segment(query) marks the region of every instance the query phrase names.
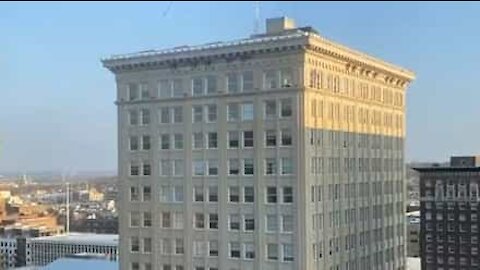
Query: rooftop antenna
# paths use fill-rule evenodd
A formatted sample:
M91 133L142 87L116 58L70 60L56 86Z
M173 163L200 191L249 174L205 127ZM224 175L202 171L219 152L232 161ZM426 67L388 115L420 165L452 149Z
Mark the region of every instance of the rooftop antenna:
M255 1L255 15L254 32L255 34L259 34L260 30L260 1Z

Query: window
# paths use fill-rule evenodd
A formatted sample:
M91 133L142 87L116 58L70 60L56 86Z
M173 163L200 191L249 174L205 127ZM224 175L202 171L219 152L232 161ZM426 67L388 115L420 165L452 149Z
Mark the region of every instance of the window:
M174 213L174 228L179 229L183 229L183 222L184 220L183 213L179 212L175 212L177 213Z
M151 174L151 165L147 163L143 163L143 175L146 176L150 176Z
M207 79L207 94L212 94L216 93L217 89L217 84L216 77L212 75L208 75L206 79Z
M240 230L240 216L237 214L230 214L229 217L229 229L232 230Z
M293 188L291 187L283 187L283 202L286 203L292 203L293 201Z
M170 135L168 134L162 134L160 138L161 138L161 148L162 150L166 150L170 149Z
M173 110L173 122L176 123L182 123L183 121L183 108L179 106L180 107L174 107Z
M161 240L162 248L162 254L171 254L173 250L172 249L172 243L171 239L163 239Z
M218 241L214 240L210 240L212 241L209 241L209 256L216 257L218 256Z
M217 148L217 133L215 132L212 132L208 133L208 148Z
M254 259L255 257L255 247L254 243L245 243L244 245L245 259Z
M203 188L200 186L194 186L194 202L202 202L204 201L204 197Z
M238 203L240 200L240 194L239 196L240 190L238 186L232 186L230 187L229 188L229 202Z
M208 122L216 122L217 118L217 108L215 104L209 104L211 105L207 105L207 118Z
M244 187L244 202L247 203L253 203L254 201L254 196L255 198L254 192L254 188L252 187Z
M131 239L130 243L131 245L131 252L139 252L140 250L140 245L139 241L140 242L138 237L134 236L132 236Z
M252 71L244 71L242 74L242 91L247 92L252 91L254 90L253 73Z
M151 146L150 140L150 136L145 135L143 136L142 137L142 149L145 150L150 150Z
M131 136L129 140L130 149L131 151L135 151L139 149L139 141L137 136Z
M138 125L138 112L135 110L130 110L129 113L129 121L130 125L134 126L137 125Z
M282 231L285 232L293 232L293 216L291 215L283 215L282 218Z
M253 120L254 116L254 108L252 103L246 103L242 104L242 120L245 121Z
M278 260L278 244L267 244L267 259L270 260Z
M139 192L137 187L131 187L130 190L130 201L139 201Z
M171 164L170 160L161 160L160 163L160 170L161 168L160 175L163 176L170 176L171 174Z
M255 221L253 215L245 215L244 218L244 230L247 231L254 231L255 227Z
M240 167L239 160L237 159L229 159L228 165L229 169L229 175L239 175Z
M284 99L282 100L281 101L281 117L291 117L292 115L292 100L290 99Z
M293 74L292 69L288 68L289 69L285 69L281 70L281 86L284 87L291 87L293 84Z
M142 100L146 100L150 98L150 93L148 87L149 86L145 83L141 83L143 84L140 84L140 92L141 98Z
M277 203L277 191L276 187L267 187L267 203Z
M184 243L183 239L178 238L178 239L175 240L175 254L181 255L179 254L184 254Z
M140 225L140 213L138 212L131 212L130 215L130 226L133 227L139 227Z
M195 213L194 218L195 219L194 224L196 229L204 229L205 225L205 221L204 218L205 218L203 213Z
M144 238L143 241L143 252L146 253L151 253L152 251L152 242L151 238Z
M292 144L292 134L290 129L283 129L281 132L281 142L282 146L291 146Z
M193 148L196 149L202 149L204 146L204 140L203 133L199 132L195 132L197 133L193 133Z
M229 131L228 134L229 148L238 148L239 146L239 135L238 131Z
M181 186L174 186L174 202L183 202L184 198L183 200L183 187Z
M170 112L169 108L161 108L160 111L160 123L165 124L171 123L170 122Z
M170 228L171 226L171 216L170 212L163 212L162 215L162 227L165 228Z
M174 148L177 149L183 149L183 134L174 134Z
M274 100L267 100L269 101L265 101L265 118L275 118L277 117L276 106L276 101Z
M151 227L152 225L152 214L149 212L144 212L143 215L143 227Z
M236 242L230 242L229 246L230 250L230 257L233 258L240 258L240 253L241 255L240 248L240 243Z
M283 250L283 261L289 262L294 260L293 251L293 245L291 244L282 244Z
M181 79L175 79L173 82L173 96L176 97L182 97L184 94L184 88L183 83Z
M278 88L278 72L277 72L273 70L270 70L265 72L265 83L264 88L267 89L271 89Z
M139 172L140 168L139 165L135 163L131 163L133 164L130 164L130 175L133 176L137 176L141 173Z
M281 174L284 175L289 175L293 173L293 166L291 158L282 158L281 161L281 166L282 166L281 170Z
M150 201L151 199L151 187L149 186L144 186L143 189L143 201L146 202Z
M141 111L142 125L146 125L150 124L150 111L147 109L142 109Z
M254 145L254 138L253 131L244 131L243 134L243 143L244 147L253 147Z
M137 262L132 262L131 265L131 270L140 270L140 264Z
M193 123L199 123L203 121L203 107L200 105L196 105L192 107L193 113Z
M128 88L128 92L129 100L131 101L138 100L139 98L139 92L138 85L134 83L129 83L127 87Z
M254 175L254 160L252 159L244 159L244 175Z
M268 175L275 175L276 173L276 159L274 158L266 158L265 161L265 174Z
M212 229L218 229L218 214L212 214L214 213L210 214L209 215L209 228Z
M208 198L209 202L218 202L218 187L216 186L209 186L208 189Z
M213 176L218 175L218 160L213 160L213 159L208 161L208 175L209 175Z
M197 77L192 79L192 95L195 96L202 96L204 93L204 82L203 78L199 77Z
M158 83L159 93L159 97L162 98L170 98L172 93L171 92L172 89L171 86L170 82L167 80L162 80Z
M227 108L228 114L228 121L238 121L240 116L240 105L237 103L231 103L230 105L229 103Z
M228 75L227 73L227 91L230 93L234 93L239 92L239 87L237 74L233 73L229 73Z
M277 141L276 135L276 131L274 130L268 130L266 131L265 132L265 138L266 146L269 147L276 146L276 139Z
M205 175L206 166L205 161L201 160L194 160L193 163L194 175L197 176L201 176Z

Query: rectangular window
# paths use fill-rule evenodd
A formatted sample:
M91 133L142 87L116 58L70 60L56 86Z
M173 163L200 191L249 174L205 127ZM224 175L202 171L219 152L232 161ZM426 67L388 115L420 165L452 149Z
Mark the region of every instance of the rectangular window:
M228 114L228 121L238 121L240 117L240 104L236 103L230 103L227 108Z
M229 159L228 168L229 166L229 175L239 175L240 167L240 163L238 159Z
M211 104L207 105L207 118L208 122L216 122L217 118L217 108L215 104Z
M245 215L244 218L244 230L248 232L254 231L255 227L255 221L253 215Z
M269 232L274 232L278 231L278 219L276 215L267 215L266 218L266 231Z
M276 173L276 159L274 158L269 158L265 159L265 174L268 175L275 175Z
M265 75L265 86L264 84L265 89L273 89L278 88L278 83L279 79L278 76L278 72L277 72L273 70L268 70L270 71L266 71L264 77Z
M140 200L140 196L139 191L137 187L130 187L130 201L138 201Z
M150 99L150 92L148 86L149 85L145 83L141 83L143 84L140 84L140 92L141 98L142 100L146 100Z
M180 106L173 108L173 123L182 123L183 121L183 108Z
M209 228L212 229L216 229L214 230L218 229L218 214L214 214L212 213L210 214L209 215Z
M144 212L143 215L143 227L151 227L152 225L152 214L149 212Z
M230 250L230 258L240 258L241 253L240 248L240 243L236 242L230 242L229 246Z
M140 270L140 264L137 262L132 262L131 265L131 270Z
M240 200L240 188L237 186L233 186L229 187L229 202L236 203L238 203Z
M276 131L274 130L268 130L266 131L265 132L265 138L266 146L268 147L272 147L276 146L277 137L276 136Z
M292 244L282 244L283 248L283 261L288 262L294 261L293 246Z
M170 228L171 226L171 216L170 212L163 212L162 215L162 227L165 228Z
M184 198L183 193L183 187L181 186L174 186L174 202L183 202Z
M178 212L174 213L174 228L179 229L183 229L184 225L183 227L184 221L184 217L182 212Z
M291 175L293 172L293 163L291 158L282 158L281 161L282 170L281 171L282 175Z
M281 70L280 77L281 75L281 86L284 87L292 87L293 85L293 72L291 68L289 68Z
M200 149L204 148L204 138L203 133L199 132L195 132L197 133L193 133L193 148L196 149Z
M175 240L175 254L179 255L184 254L184 243L183 239L179 238Z
M139 149L139 141L137 136L131 136L129 140L130 151L135 151Z
M265 101L265 118L275 118L277 117L276 102L275 100L267 100L269 101Z
M211 75L210 75L206 77L207 81L207 94L215 94L217 91L217 78L215 76Z
M144 186L143 189L143 201L146 202L150 201L151 199L151 187L149 186Z
M142 125L146 125L150 124L150 110L146 109L142 109L141 111Z
M255 259L255 244L253 243L245 243L244 245L245 259L251 260Z
M283 129L281 132L281 140L282 146L291 146L292 144L292 133L290 129Z
M249 92L254 90L253 72L251 71L244 71L242 74L242 91L245 92Z
M150 238L144 238L143 241L143 252L146 253L151 253L152 251L152 239Z
M138 111L134 110L130 110L129 113L129 121L130 125L134 126L137 125L138 125Z
M244 175L254 175L254 160L252 159L244 159Z
M151 165L147 163L143 163L143 175L146 176L150 176L151 174Z
M276 187L267 187L267 203L277 203L277 191Z
M205 218L203 213L195 213L194 218L195 218L195 222L194 222L196 230L197 229L204 229L205 227Z
M160 138L161 138L161 148L162 150L166 150L170 149L170 135L168 134L162 134Z
M173 82L173 96L176 97L183 97L184 95L184 90L183 81L180 79L175 79Z
M194 160L193 162L193 166L194 176L204 176L206 171L206 166L205 161L201 160Z
M208 198L209 202L218 202L218 187L216 186L209 186L208 189Z
M209 241L209 256L216 257L218 256L218 241L214 240L210 240L212 241Z
M208 148L217 148L217 133L215 132L212 132L208 133Z
M130 242L131 246L130 250L132 251L130 252L139 252L140 250L140 242L138 237L136 236L132 236Z
M150 150L151 146L150 140L150 136L145 135L143 136L142 137L142 150Z
M179 133L178 134L174 134L174 148L178 150L183 149L183 134Z
M292 100L290 99L285 99L281 100L281 117L291 117L293 113L292 112Z
M139 227L140 225L140 213L138 212L131 212L130 215L130 227Z
M194 202L203 202L204 200L204 191L202 186L194 186L193 191L194 189L194 199L193 197Z
M138 84L133 83L129 83L128 86L128 92L129 100L131 101L138 100L139 98L139 93Z
M164 108L161 108L160 111L160 123L165 124L171 123L170 122L170 111L168 107Z
M170 160L165 159L160 161L160 175L163 176L170 176L171 174L171 164Z
M267 244L267 259L270 260L278 260L278 244Z
M254 187L244 187L244 202L247 203L253 203L254 201L255 196L254 191Z
M230 93L235 93L239 92L239 87L238 78L237 74L233 73L229 73L228 75L227 73L227 91Z
M170 81L166 80L160 80L159 84L158 82L159 93L160 94L158 94L160 98L170 98L172 95L172 90Z
M193 117L192 115L193 121L193 123L198 123L203 122L203 107L200 105L196 105L192 107Z
M203 78L199 77L197 77L192 79L192 95L195 96L200 96L204 95L204 82Z
M218 160L214 160L212 159L208 161L208 175L209 175L213 176L218 175Z
M242 104L242 120L245 121L253 120L254 116L254 110L253 103L246 103Z
M243 146L246 147L254 147L254 138L253 131L243 131Z
M167 255L172 253L172 243L171 239L167 239L165 238L161 240L162 246L162 254L163 254Z
M282 231L285 232L293 232L293 216L291 215L283 215L282 218Z
M239 132L237 131L229 131L228 134L229 148L238 148L239 146Z
M240 230L240 216L237 214L230 214L229 217L229 229L232 230L236 230L236 231Z
M133 163L131 164L130 165L130 175L133 176L138 176L140 173L140 168L138 164L134 163Z

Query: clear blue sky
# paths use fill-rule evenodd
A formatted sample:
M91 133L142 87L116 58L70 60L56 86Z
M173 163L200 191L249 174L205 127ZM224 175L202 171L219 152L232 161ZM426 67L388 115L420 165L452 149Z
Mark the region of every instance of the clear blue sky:
M254 21L254 2L248 2L175 2L168 8L170 2L100 3L0 3L0 138L2 146L0 157L0 172L11 171L60 170L66 167L79 171L116 170L116 109L114 105L114 79L112 74L101 66L99 59L111 54L245 37L252 33ZM478 86L480 55L480 3L397 3L261 2L262 30L264 18L285 15L295 18L298 25L312 25L326 37L415 71L418 77L408 92L408 120L407 159L418 161L446 159L450 154L469 154L480 153L480 90Z

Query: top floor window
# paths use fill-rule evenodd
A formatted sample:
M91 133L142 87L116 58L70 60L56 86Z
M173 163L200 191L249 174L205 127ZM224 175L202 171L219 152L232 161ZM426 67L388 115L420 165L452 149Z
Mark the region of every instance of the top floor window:
M237 74L233 73L229 73L227 76L227 91L230 93L235 93L239 92L239 87L238 78Z
M199 77L197 77L192 79L192 95L195 96L200 96L204 95L204 82L203 78Z
M253 91L254 89L253 72L251 71L246 71L242 73L242 91L245 92Z
M128 89L128 99L131 101L138 100L139 98L139 92L138 85L134 83L129 83L127 87Z
M292 87L293 85L293 73L291 69L289 68L281 70L281 86L284 87Z
M162 80L161 79L159 83L158 84L158 96L161 98L170 98L172 95L172 89L170 81L166 79Z
M273 89L278 88L278 72L277 72L273 70L268 70L270 71L266 71L264 77L265 75L264 82L264 88L267 89Z
M215 76L211 75L210 75L206 77L207 90L207 94L215 94L217 91L217 78Z

